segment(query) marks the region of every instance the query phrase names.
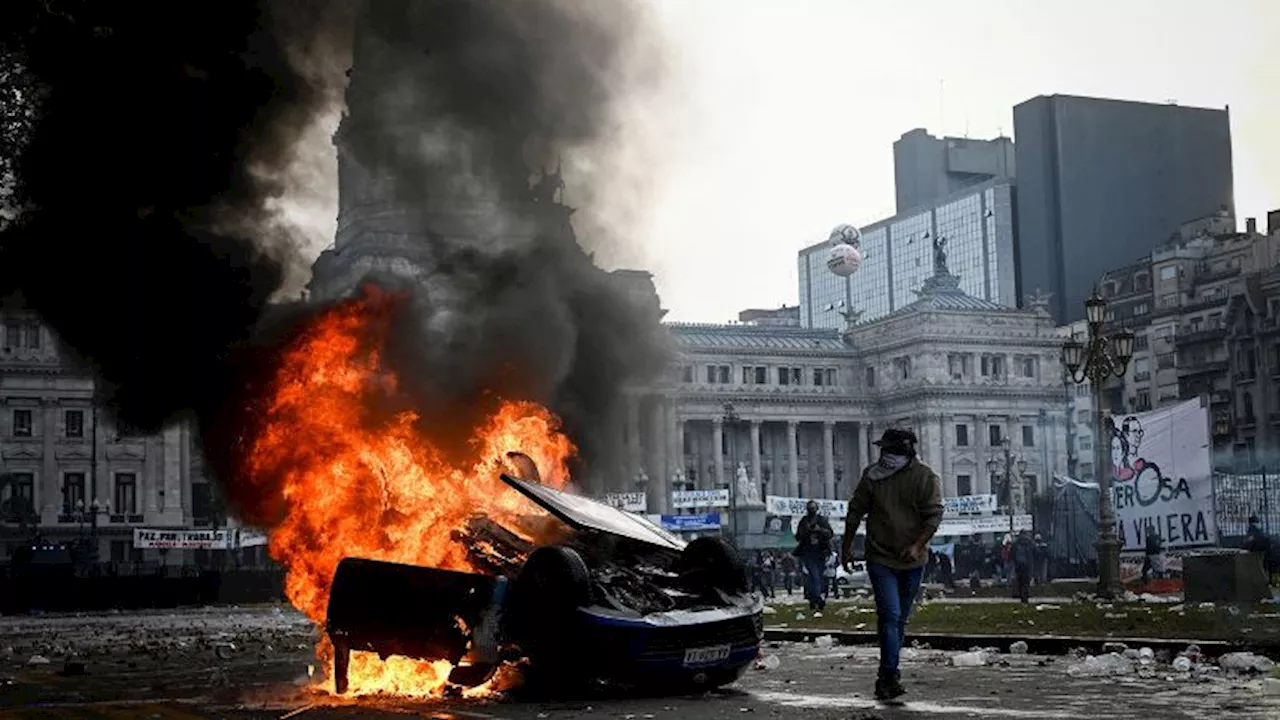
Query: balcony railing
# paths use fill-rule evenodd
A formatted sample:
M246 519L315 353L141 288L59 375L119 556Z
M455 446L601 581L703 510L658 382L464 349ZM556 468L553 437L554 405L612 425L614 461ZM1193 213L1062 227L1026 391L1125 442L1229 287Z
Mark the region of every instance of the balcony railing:
M1189 376L1197 375L1225 373L1228 369L1228 362L1224 360L1201 363L1192 363L1180 366L1178 369L1180 375Z
M1180 333L1175 336L1175 346L1182 346L1211 341L1219 341L1225 339L1226 335L1226 328L1219 327Z

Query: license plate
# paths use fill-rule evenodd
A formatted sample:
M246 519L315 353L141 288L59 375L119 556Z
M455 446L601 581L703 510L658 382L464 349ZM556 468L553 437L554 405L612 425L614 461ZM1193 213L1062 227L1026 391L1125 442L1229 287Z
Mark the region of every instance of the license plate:
M731 648L729 644L717 646L687 649L685 653L684 662L684 666L695 666L713 664L721 662L729 658Z

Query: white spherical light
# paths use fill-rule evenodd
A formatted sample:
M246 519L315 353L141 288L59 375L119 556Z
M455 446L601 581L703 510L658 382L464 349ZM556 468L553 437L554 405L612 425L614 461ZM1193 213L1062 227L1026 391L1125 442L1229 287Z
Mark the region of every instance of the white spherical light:
M829 252L827 262L828 269L833 273L842 277L849 277L859 269L862 259L861 254L857 248L848 243L840 243L832 247Z
M842 224L835 227L831 232L829 238L829 242L833 245L845 244L851 246L856 249L860 248L861 234L860 230L855 226L847 224Z

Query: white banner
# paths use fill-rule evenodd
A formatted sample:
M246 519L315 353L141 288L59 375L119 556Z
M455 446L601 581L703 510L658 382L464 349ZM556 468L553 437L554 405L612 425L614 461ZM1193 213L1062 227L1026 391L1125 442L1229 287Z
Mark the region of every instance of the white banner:
M1166 549L1194 547L1214 544L1217 537L1213 506L1208 413L1198 400L1190 400L1173 406L1139 414L1114 416L1105 436L1110 436L1113 499L1117 517L1117 531L1125 551L1143 551L1147 532L1154 532L1160 536Z
M722 489L683 491L672 491L672 508L701 508L728 507L730 503L730 491L727 487Z
M133 544L135 548L146 549L219 549L224 550L232 547L234 530L223 529L217 530L163 530L135 528Z
M796 498L768 495L766 499L766 510L767 514L798 517L803 516L806 512L805 507L810 498ZM837 500L813 499L818 503L819 513L830 518L834 517L842 519L847 516L848 506L847 501Z
M1008 533L1010 529L1010 518L1006 515L993 515L995 516L943 518L935 537L947 537L968 536L987 533ZM1032 515L1027 514L1013 516L1013 529L1015 533L1033 529ZM857 535L865 535L867 522L863 521L857 531ZM841 522L840 529L835 531L837 536L843 535L845 523ZM833 530L836 522L832 522Z
M943 498L944 517L951 517L966 514L989 514L994 512L998 506L995 494L985 494L983 495L971 495Z
M244 528L237 530L238 534L237 547L251 547L261 545L266 545L268 542L268 536L265 532L258 530Z
M627 512L642 513L647 513L647 498L645 492L630 492L626 493L611 493L606 495L604 499L605 504Z

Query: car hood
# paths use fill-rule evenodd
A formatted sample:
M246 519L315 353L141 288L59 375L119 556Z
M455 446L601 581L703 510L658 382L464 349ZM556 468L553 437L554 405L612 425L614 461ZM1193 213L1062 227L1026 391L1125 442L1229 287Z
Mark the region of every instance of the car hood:
M538 483L514 477L504 473L501 477L503 481L576 530L591 530L612 534L667 550L680 551L686 546L685 541L641 516L626 512L592 499L563 492Z

